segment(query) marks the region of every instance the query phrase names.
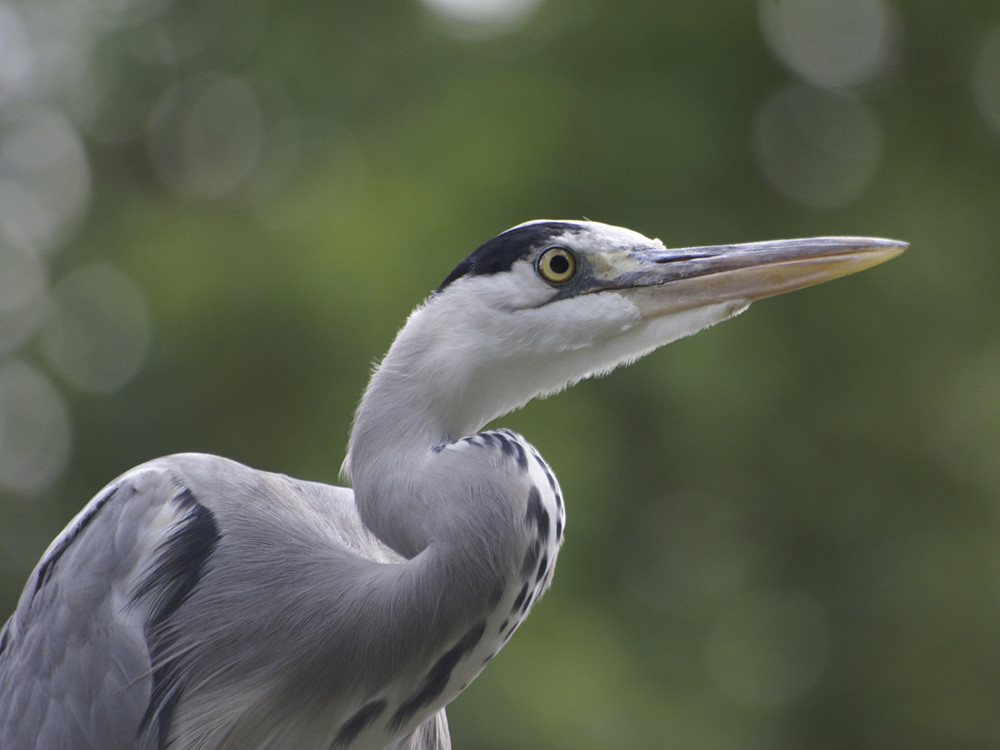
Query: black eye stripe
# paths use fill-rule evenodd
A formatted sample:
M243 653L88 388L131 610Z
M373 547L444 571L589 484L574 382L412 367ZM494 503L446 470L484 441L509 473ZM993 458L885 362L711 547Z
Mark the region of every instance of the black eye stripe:
M586 229L572 222L544 221L516 227L505 232L485 243L458 264L437 289L439 293L456 280L465 276L486 275L509 271L514 263L519 260L532 257L537 250L556 238L583 233Z

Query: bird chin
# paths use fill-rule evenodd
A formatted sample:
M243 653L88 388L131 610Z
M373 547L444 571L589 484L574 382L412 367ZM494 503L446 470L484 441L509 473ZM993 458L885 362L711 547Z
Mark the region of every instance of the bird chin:
M750 306L751 301L744 299L734 299L704 305L666 311L659 310L657 314L647 316L644 324L645 336L652 349L661 347L674 341L694 334L711 326L740 314Z
M697 330L737 315L746 309L756 297L746 294L746 290L735 284L725 284L727 280L717 278L727 274L717 274L710 276L678 280L663 284L636 287L617 291L636 307L642 319L646 321L677 318L686 329L686 321L697 319L707 320Z

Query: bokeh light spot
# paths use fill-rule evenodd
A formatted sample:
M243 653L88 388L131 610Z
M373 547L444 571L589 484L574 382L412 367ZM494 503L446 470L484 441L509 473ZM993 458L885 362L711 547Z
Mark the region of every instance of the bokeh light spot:
M806 81L820 87L839 88L859 85L870 81L882 72L890 59L892 19L889 9L883 0L761 0L759 7L761 24L765 38L776 55Z
M21 17L16 8L2 2L0 6L0 104L29 87L32 80L36 77L37 53Z
M765 101L758 114L753 129L753 150L762 173L777 190L794 201L817 208L832 208L852 202L863 193L875 175L881 159L882 139L880 126L868 107L856 97L822 90L799 84L792 84Z
M40 106L22 107L0 119L0 185L0 230L12 241L37 250L50 250L72 230L83 215L89 203L91 177L88 157L79 134L67 117L56 109Z
M538 9L544 0L421 0L421 3L444 23L443 29L456 36L472 38L496 36L513 30L523 25Z
M8 490L26 494L35 494L45 491L56 481L64 469L69 456L71 440L70 421L68 411L59 392L45 376L22 362L9 361L0 365L0 486Z
M767 589L742 599L718 618L710 633L706 653L709 673L716 683L733 698L747 705L762 708L781 707L797 699L817 683L825 666L829 650L830 628L826 612L821 603L801 592L781 589Z
M147 129L147 143L151 159L157 174L166 185L182 197L202 200L222 197L237 188L256 168L264 143L263 117L256 95L244 78L210 72L172 87L154 107Z
M45 268L40 260L34 253L0 240L0 354L8 353L33 336L43 321L46 307L46 291L47 281Z
M97 263L77 270L57 284L52 293L52 309L42 331L42 348L54 370L81 390L99 393L108 393L120 388L137 374L145 362L151 342L150 316L142 293L126 275L108 263Z
M1000 28L995 28L986 36L977 53L973 73L973 88L978 109L985 120L1000 134Z

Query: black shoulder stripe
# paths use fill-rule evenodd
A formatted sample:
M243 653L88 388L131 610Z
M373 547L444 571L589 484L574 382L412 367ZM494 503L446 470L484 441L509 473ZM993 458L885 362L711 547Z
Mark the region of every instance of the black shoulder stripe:
M155 560L132 594L132 601L149 600L150 612L144 631L153 667L153 683L150 701L139 727L140 734L144 733L155 718L159 747L166 748L174 711L183 691L183 674L173 648L175 635L168 625L170 619L189 597L207 570L208 562L221 537L214 515L207 507L199 503L191 491L185 487L174 498L187 512L167 538L159 546Z
M175 498L189 511L169 536L159 546L156 561L136 588L132 598L136 600L151 597L152 601L150 624L159 625L177 610L190 594L204 573L205 565L221 536L213 514L207 507L195 501L188 490L184 490Z
M453 282L464 276L489 275L509 270L515 262L527 256L533 251L539 249L554 237L580 230L579 226L572 223L551 221L553 222L539 222L513 228L486 242L459 263L435 291L440 292Z
M190 509L198 505L197 499L190 488L184 487L175 495L175 500L181 507Z

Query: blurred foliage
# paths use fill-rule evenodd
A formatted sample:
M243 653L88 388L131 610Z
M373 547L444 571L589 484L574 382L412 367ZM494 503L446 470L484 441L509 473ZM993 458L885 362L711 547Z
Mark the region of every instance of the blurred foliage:
M585 217L629 226L677 246L820 234L883 235L913 243L902 258L859 276L754 306L747 315L504 419L534 442L558 472L570 505L568 536L553 589L518 635L449 712L458 748L1000 748L1000 220L1000 13L993 1L865 0L655 3L566 0L478 3L494 16L476 17L476 4L297 0L7 0L0 9L0 471L0 598L7 613L46 543L106 481L146 458L186 449L219 453L267 469L335 483L354 405L369 371L408 312L477 244L523 219Z

